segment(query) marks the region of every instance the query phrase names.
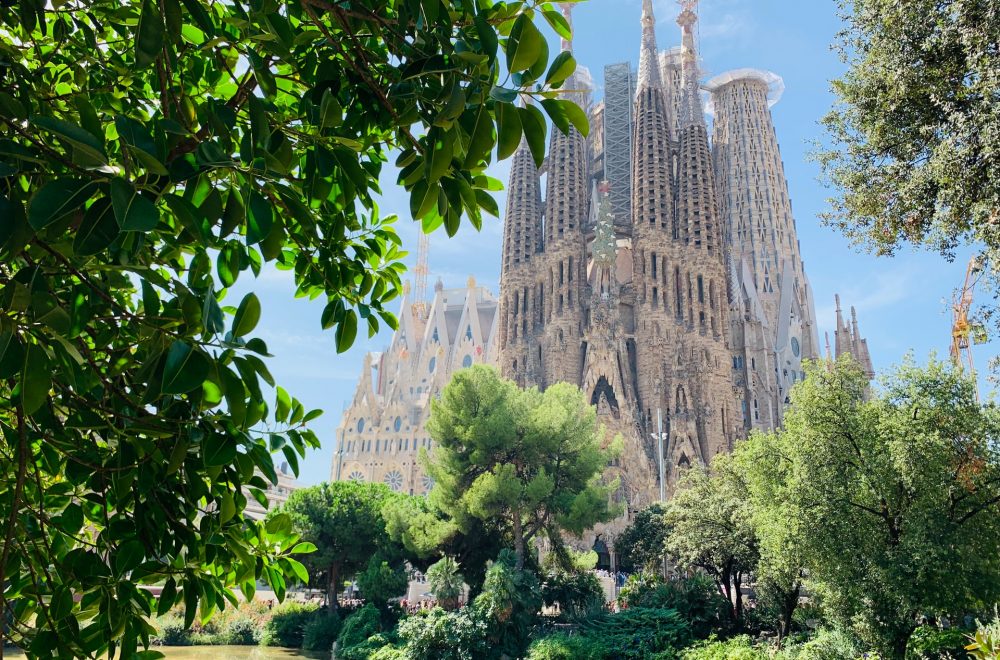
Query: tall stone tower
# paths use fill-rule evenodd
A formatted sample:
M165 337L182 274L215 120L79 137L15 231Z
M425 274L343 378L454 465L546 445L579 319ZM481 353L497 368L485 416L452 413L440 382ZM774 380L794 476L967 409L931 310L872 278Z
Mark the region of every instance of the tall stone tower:
M784 87L780 77L772 73L748 68L722 74L708 83L714 117L713 149L721 217L725 220L732 284L734 366L745 401L747 428L772 429L780 425L789 390L803 376L802 360L820 357L813 298L801 257L788 188L770 107L779 100Z
M500 364L502 374L523 386L539 385L542 372L539 354L541 348L539 335L544 321L542 290L536 283L535 268L540 257L543 211L538 172L526 141L522 141L512 158L504 229L500 289L500 341L504 347L504 358Z

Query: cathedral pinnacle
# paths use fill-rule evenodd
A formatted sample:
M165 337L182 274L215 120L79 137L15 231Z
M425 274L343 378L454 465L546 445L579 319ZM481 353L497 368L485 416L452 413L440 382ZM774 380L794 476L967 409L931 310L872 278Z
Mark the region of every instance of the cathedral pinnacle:
M661 89L662 85L660 75L658 61L658 52L655 31L655 18L653 12L652 0L644 0L641 23L642 27L642 35L638 79L638 91L646 88Z
M698 0L679 0L682 10L676 21L682 30L682 49L681 53L682 71L682 83L683 87L681 103L680 122L682 127L698 123L704 123L704 119L699 88L699 70L695 31L698 20L697 12Z

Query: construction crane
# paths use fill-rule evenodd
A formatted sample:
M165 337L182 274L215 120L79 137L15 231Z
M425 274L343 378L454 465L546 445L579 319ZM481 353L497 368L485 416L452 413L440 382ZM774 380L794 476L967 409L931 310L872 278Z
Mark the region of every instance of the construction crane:
M418 229L419 237L417 261L413 271L414 277L413 303L412 308L414 316L420 320L427 320L429 313L429 307L426 298L427 287L429 242L428 234Z
M952 343L950 351L951 357L955 365L961 369L968 368L969 373L976 385L976 395L979 400L979 391L972 350L973 345L982 344L988 341L987 333L984 325L970 318L970 310L973 302L974 290L978 280L978 276L982 269L977 258L973 256L969 262L963 287L960 291L956 291L953 297L953 314Z

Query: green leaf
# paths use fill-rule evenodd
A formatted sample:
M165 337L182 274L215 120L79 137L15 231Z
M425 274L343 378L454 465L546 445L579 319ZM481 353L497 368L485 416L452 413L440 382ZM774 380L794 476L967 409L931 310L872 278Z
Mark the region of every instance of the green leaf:
M115 216L120 226L123 231L150 231L156 228L159 221L159 213L154 203L139 193L126 180L119 178L111 179L110 185L112 202Z
M113 211L112 204L107 198L99 198L87 210L74 238L74 253L83 256L90 256L96 254L111 245L119 235L120 230Z
M115 569L115 573L120 576L135 568L141 564L145 557L145 549L141 541L133 538L121 544L115 554L114 563Z
M299 543L291 549L290 554L303 554L312 553L317 551L317 546L310 542L303 541Z
M102 141L83 128L72 123L51 117L35 115L31 117L31 123L56 135L70 144L73 148L75 154L79 154L93 163L107 165L107 159Z
M273 224L273 206L265 197L255 190L250 194L247 223L246 241L248 245L256 244L264 240L271 231Z
M26 346L24 367L22 372L20 386L21 404L26 414L30 415L38 411L48 399L51 385L51 375L48 357L44 350L36 344L31 343Z
M96 189L96 185L88 181L69 178L61 178L50 182L40 188L32 198L28 208L28 221L32 228L38 231L77 210L88 200Z
M572 39L572 30L571 26L564 16L559 11L553 10L543 10L542 15L553 30L558 35L564 39L568 40Z
M164 41L164 18L156 4L150 0L143 0L136 38L135 64L138 69L146 68L153 63L162 52Z
M168 578L161 590L157 604L157 616L163 616L171 609L176 599L176 583L173 577Z
M233 518L236 510L235 501L232 492L224 490L220 498L219 508L220 512L220 523L224 524Z
M299 470L298 456L293 447L289 445L282 446L282 452L296 476L298 476Z
M581 135L588 138L590 131L590 127L589 120L585 112L575 103L568 100L560 99L558 101L569 120Z
M161 391L165 394L184 394L201 387L210 370L210 360L201 350L193 347L182 340L175 340L171 346L167 355L164 367Z
M284 561L291 567L294 574L298 579L298 580L304 584L308 584L309 580L309 575L304 565L300 562L290 557L285 557Z
M496 107L496 112L498 131L498 160L504 160L515 152L520 143L522 135L522 129L520 117L516 107L507 103L499 103Z
M577 63L571 52L567 51L561 51L553 60L546 75L545 82L549 85L555 87L561 86L575 71L577 67Z
M546 126L544 117L539 109L533 105L517 109L520 116L523 132L534 159L536 167L540 167L544 164L545 150Z
M275 418L277 421L284 422L291 408L291 398L287 391L279 385L276 389L276 405Z
M569 133L570 123L565 111L556 99L543 99L541 102L542 107L548 115L554 125L565 135Z
M507 67L510 72L514 73L525 70L532 66L542 53L545 46L545 39L527 13L522 13L515 21L506 45Z
M337 326L335 333L337 353L345 353L354 343L357 333L357 316L354 309L347 309Z
M227 465L231 463L235 460L237 452L237 446L235 441L227 435L223 433L214 433L206 436L203 440L202 449L202 457L206 466L218 466Z
M246 295L241 302L234 317L232 332L233 337L240 337L245 335L252 331L258 324L261 314L261 305L256 295L251 292Z
M474 23L483 51L491 60L495 59L498 51L498 40L497 35L493 27L489 22L484 10L477 12L474 19Z

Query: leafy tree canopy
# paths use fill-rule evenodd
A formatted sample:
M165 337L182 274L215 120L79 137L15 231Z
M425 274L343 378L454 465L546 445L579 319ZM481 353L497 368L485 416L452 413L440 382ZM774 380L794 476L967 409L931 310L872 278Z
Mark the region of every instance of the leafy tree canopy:
M273 512L269 516L284 516L291 519L293 529L304 539L317 547L317 551L304 557L303 561L314 579L324 576L327 590L327 602L331 607L336 608L336 595L343 581L368 567L370 560L374 560L373 578L377 578L383 561L390 561L400 558L402 549L390 540L381 511L386 502L397 497L385 484L347 481L327 483L294 491L279 511Z
M616 515L609 498L616 485L601 486L598 480L611 455L602 449L595 410L587 404L578 388L561 382L540 393L537 389L520 390L513 382L503 379L493 368L478 366L457 373L443 390L441 399L433 401L428 429L436 444L433 455L422 458L436 483L428 496L433 507L451 517L461 529L484 520L499 519L509 529L519 568L524 566L525 547L540 532L555 538L563 531L577 534Z
M662 503L654 503L636 514L631 523L619 535L615 541L615 549L618 555L618 562L621 567L630 570L635 569L661 572L665 550L664 545L669 532L663 518L666 509Z
M994 549L1000 545L1000 411L992 404L982 406L976 400L974 384L951 366L933 361L925 368L908 361L885 377L881 391L866 399L867 379L854 362L844 359L831 368L813 364L804 382L796 386L782 432L753 436L747 443L771 445L771 457L778 462L769 491L780 506L783 524L790 531L787 546L795 561L802 561L828 609L844 623L855 623L855 629L885 657L902 659L919 614L971 612L1000 600L1000 558Z
M731 455L721 454L712 459L711 472L701 466L694 466L683 475L663 517L669 532L666 536L665 547L669 557L682 570L701 569L711 576L729 599L735 620L739 623L742 618L741 577L756 568L758 557L757 539L753 529L748 505L746 484L739 472L733 465Z
M1000 37L1000 16L994 3L975 0L838 0L846 25L837 46L850 69L832 85L838 102L824 120L830 141L817 155L828 181L837 191L826 220L878 254L892 254L906 244L925 246L951 258L956 248L971 243L995 263L1000 249L1000 149L1000 69L996 47Z
M436 0L232 0L0 2L0 446L1 611L11 607L10 636L33 656L133 655L153 631L146 618L177 600L206 617L233 599L230 588L266 580L281 594L295 542L276 518L269 527L244 520L245 492L261 500L268 480L276 482L271 453L281 450L292 467L318 439L304 424L316 417L281 388L272 406L265 398L268 348L253 332L263 310L254 294L228 304L223 297L237 279L270 265L293 272L298 295L326 300L319 323L334 330L338 351L347 350L359 330L396 325L386 306L399 292L402 253L396 233L376 203L379 177L391 156L410 199L410 216L454 234L463 216L478 228L484 212L496 215L495 182L483 173L492 159L509 157L524 136L539 164L544 154L547 113L561 130L588 130L583 112L553 92L576 68L568 52L552 56L533 19L544 18L563 37L570 28L552 5L534 0L505 2ZM529 89L542 103L515 108L516 94ZM159 605L139 584L163 583Z

